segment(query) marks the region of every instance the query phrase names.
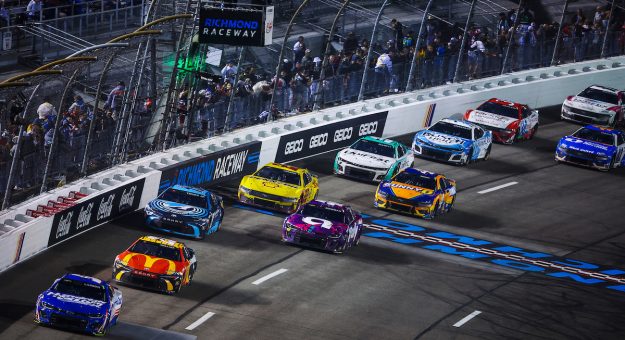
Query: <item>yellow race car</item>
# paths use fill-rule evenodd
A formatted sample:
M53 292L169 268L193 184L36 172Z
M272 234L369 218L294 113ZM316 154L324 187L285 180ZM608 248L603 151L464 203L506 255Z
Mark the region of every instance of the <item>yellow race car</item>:
M268 163L251 175L245 176L240 183L238 191L238 198L241 203L282 211L290 214L296 211L300 206L309 202L317 197L319 187L317 177L313 175L306 169L299 168L276 163Z

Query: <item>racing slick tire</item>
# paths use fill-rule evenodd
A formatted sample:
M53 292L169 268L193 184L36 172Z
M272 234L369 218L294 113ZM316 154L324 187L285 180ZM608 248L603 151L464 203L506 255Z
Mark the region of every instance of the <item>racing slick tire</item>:
M538 130L539 124L537 123L532 130L532 131L529 137L528 136L528 140L531 139L533 139L535 135Z
M450 203L448 209L447 207L447 212L448 212L452 211L453 205L454 205L456 196L455 195L452 197L452 201Z
M474 152L474 148L472 145L467 156L467 159L463 162L459 164L465 166L472 162L472 159L471 159Z
M492 143L488 148L486 152L484 157L483 158L484 161L487 161L489 159L492 147Z
M344 241L341 247L338 248L333 251L333 253L339 255L337 254L342 254L346 251L348 246L347 239L346 235L342 235L342 240Z

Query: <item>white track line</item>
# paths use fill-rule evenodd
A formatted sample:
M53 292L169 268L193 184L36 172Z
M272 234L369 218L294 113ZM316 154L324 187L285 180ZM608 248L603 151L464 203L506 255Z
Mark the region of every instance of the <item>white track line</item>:
M258 279L255 281L251 283L254 285L258 285L270 279L283 273L288 271L289 270L283 268L276 271Z
M452 326L456 327L460 327L467 322L476 316L482 313L481 312L476 310L459 321Z
M498 190L504 188L518 184L518 182L511 182L504 184L480 191L479 190L478 194L483 194Z
M185 328L185 329L190 331L194 329L215 315L216 314L212 312L208 312L197 320Z

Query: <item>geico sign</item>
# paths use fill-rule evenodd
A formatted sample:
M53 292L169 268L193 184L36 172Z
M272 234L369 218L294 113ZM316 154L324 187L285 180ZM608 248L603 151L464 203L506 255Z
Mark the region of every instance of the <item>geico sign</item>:
M360 125L359 132L359 136L362 136L374 134L377 130L378 126L378 122L374 120L374 122L365 123Z
M303 139L287 142L285 147L284 154L287 155L295 153L302 151L303 147Z
M353 127L350 127L341 129L335 131L333 140L335 143L338 142L351 139L353 131Z
M328 138L328 133L324 133L322 134L316 135L310 138L309 147L311 149L322 146L327 144Z

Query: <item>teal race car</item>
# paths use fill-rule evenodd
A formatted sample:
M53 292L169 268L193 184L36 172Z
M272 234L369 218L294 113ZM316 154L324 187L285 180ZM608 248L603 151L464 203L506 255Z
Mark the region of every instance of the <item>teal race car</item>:
M358 140L349 147L337 153L334 164L334 173L340 175L366 181L379 182L386 179L389 179L402 170L412 166L415 157L408 146L396 141L370 136L365 136Z

